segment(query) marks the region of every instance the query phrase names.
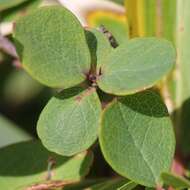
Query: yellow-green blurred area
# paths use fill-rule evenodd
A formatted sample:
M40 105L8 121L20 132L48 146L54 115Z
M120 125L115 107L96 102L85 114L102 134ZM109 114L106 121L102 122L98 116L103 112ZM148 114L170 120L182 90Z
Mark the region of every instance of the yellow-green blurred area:
M14 24L18 18L26 15L41 6L54 5L64 6L71 10L77 17L83 26L99 28L102 24L115 38L119 45L120 44L127 41L131 38L137 37L154 36L161 38L165 38L172 42L176 48L177 54L177 65L173 72L161 82L158 86L173 119L176 131L177 141L177 146L181 156L187 158L190 154L190 106L189 102L190 92L190 81L189 77L190 63L190 26L190 0L108 0L17 0L0 0L0 92L0 147L16 142L32 138L37 138L36 131L36 122L41 111L49 99L57 90L50 89L33 80L22 68L17 57L12 55L12 49L1 39L6 39L14 46L14 41L12 36L12 32L14 28Z

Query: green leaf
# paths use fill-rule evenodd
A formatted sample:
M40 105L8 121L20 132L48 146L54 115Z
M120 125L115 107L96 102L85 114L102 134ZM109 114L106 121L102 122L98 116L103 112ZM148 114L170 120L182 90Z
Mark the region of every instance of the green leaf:
M24 2L28 1L30 0L1 0L0 3L0 11L13 7L18 5Z
M149 187L145 187L145 190L157 190L155 188Z
M5 82L3 93L4 96L6 101L8 101L12 103L16 103L17 104L25 102L32 99L33 98L37 95L43 90L43 86L39 83L31 78L26 72L21 69L17 69L19 70L14 70L9 76Z
M14 124L2 115L0 113L0 147L4 147L3 146L19 142L29 140L31 139L31 136L27 133Z
M90 189L88 190L115 190L123 185L128 181L127 179L123 179L119 178L118 179L116 178L117 179L108 180L104 182L94 185L86 189L86 190Z
M31 14L22 18L16 23L15 36L18 54L19 54L24 67L35 79L46 85L51 87L68 88L76 85L80 83L85 80L86 76L90 69L90 54L83 29L81 25L75 16L69 11L66 8L57 6L52 6L48 7L44 7L32 12Z
M105 158L110 165L115 171L133 181L136 183L150 187L154 187L161 183L160 175L161 173L170 169L175 147L175 139L171 121L168 115L167 109L158 94L152 91L145 91L143 92L117 99L105 109L102 119L99 138L102 151Z
M68 157L59 156L53 153L49 152L37 141L30 141L28 142L20 143L16 144L0 149L0 179L1 189L11 190L16 189L21 190L25 189L24 187L39 183L45 183L47 178L51 176L51 181L64 180L74 180L72 181L78 180L82 177L87 174L93 158L91 153L84 152L70 158ZM54 161L54 166L48 171L48 163L50 164L51 161Z
M49 150L65 156L73 155L77 153L87 149L94 143L97 138L97 132L98 130L101 111L101 105L98 97L96 92L94 88L90 88L84 91L80 88L75 88L66 90L62 93L52 98L41 113L37 126L38 134L44 145Z
M28 1L25 1L22 3L18 5L3 11L0 14L0 21L3 22L11 22L16 20L19 19L19 18L24 16L30 12L36 9L37 9L42 2L42 0L32 0Z
M83 181L83 180L79 182L80 183L66 185L64 188L64 190L84 190L84 189L89 187L90 186L95 185L93 184L97 184L106 180L104 178L102 179L96 178L94 179L87 179Z
M97 75L99 74L100 70L101 63L102 65L111 52L113 48L111 46L108 40L105 35L101 32L95 29L88 29L90 30L86 30L86 35L89 46L89 47L91 54L92 60L92 64L96 67Z
M135 188L138 184L134 183L136 182L130 181L121 187L116 190L131 190Z
M130 40L128 43L124 43L114 50L112 52L108 58L107 61L102 64L102 76L99 77L98 82L99 87L105 92L114 94L119 95L124 95L136 92L141 90L152 86L162 78L166 74L171 70L175 62L175 52L172 44L168 41L162 39L152 38L138 38Z
M174 174L166 172L164 174L163 172L161 176L165 184L168 185L172 186L173 188L180 189L185 189L190 188L190 181L180 176L178 176Z

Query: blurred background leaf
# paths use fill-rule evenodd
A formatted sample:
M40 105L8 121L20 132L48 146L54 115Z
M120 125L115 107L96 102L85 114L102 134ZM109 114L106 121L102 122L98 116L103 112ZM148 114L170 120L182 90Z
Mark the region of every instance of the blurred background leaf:
M1 0L0 3L0 11L13 7L18 5L22 3L28 1L26 0Z
M32 138L29 134L21 129L13 123L7 119L7 118L0 114L0 147L4 147L3 146L19 142L29 140Z
M9 76L6 81L4 86L3 93L3 94L5 101L16 104L20 104L29 101L36 96L43 90L43 86L36 81L31 78L24 70L20 69L15 69Z
M65 181L70 180L74 182L78 181L88 173L93 160L93 156L92 152L83 152L72 157L65 157L57 155L46 150L39 141L27 141L29 142L24 142L11 145L0 149L0 185L1 189L11 190L16 189L20 189L18 190L24 189L28 186L32 186L32 185L40 183L44 184L49 182L50 183L54 181ZM14 160L9 158L14 157ZM20 156L14 156L18 154Z
M29 12L36 9L40 4L43 1L41 0L23 0L22 3L18 4L17 6L9 7L9 9L6 9L0 13L0 18L1 22L7 22L14 21L20 17L25 15Z

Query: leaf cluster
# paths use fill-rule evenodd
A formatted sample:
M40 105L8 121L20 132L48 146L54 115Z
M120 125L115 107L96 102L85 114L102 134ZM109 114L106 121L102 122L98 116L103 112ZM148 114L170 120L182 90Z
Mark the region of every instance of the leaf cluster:
M78 154L90 148L98 138L103 155L106 160L115 171L122 176L133 181L124 186L120 189L131 189L135 187L136 183L149 187L155 187L162 184L163 180L161 174L170 170L175 148L175 141L172 124L168 114L167 109L160 96L155 90L149 89L157 83L172 69L175 62L175 51L171 43L166 40L151 37L149 38L136 38L124 41L115 48L112 47L107 36L96 29L83 28L77 19L70 11L65 8L56 6L43 7L20 19L16 23L14 34L15 44L24 69L35 79L41 83L49 87L59 89L58 93L50 99L40 115L37 125L37 133L43 144L48 150L63 156L60 159ZM19 145L22 146L31 146L29 145ZM39 153L40 160L42 158Z

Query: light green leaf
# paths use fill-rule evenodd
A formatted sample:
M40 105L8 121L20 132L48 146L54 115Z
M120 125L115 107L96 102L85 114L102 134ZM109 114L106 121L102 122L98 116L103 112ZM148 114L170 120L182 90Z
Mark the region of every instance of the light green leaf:
M145 92L138 93L134 95L130 95L116 100L105 109L102 119L99 137L101 147L104 157L113 169L120 174L135 182L136 183L150 187L154 187L161 183L160 175L161 173L170 169L175 147L175 139L171 121L168 115L167 110L160 97L158 94L152 91L143 91Z
M92 64L96 66L97 69L96 70L97 73L95 74L99 75L101 71L100 69L101 63L102 65L105 61L107 57L111 52L113 48L111 46L108 40L105 35L101 32L95 29L88 29L90 30L86 30L86 35L89 46L89 47L91 54L92 60Z
M0 11L13 7L18 5L24 2L28 1L30 0L1 0L0 3Z
M164 173L163 172L161 176L165 184L168 185L172 186L173 188L180 189L185 189L190 188L190 181L180 176L178 176L174 174L167 172Z
M82 177L87 174L93 158L91 153L84 152L70 158L68 157L59 156L53 153L49 152L37 141L30 141L28 142L15 144L4 148L0 150L0 184L1 189L12 190L22 190L26 188L26 186L30 186L34 184L41 183L45 183L48 176L52 181L63 180L78 180ZM55 163L50 169L48 173L48 163L50 164L51 160Z
M121 187L116 190L131 190L135 188L138 184L134 183L136 182L130 181Z
M98 84L101 89L106 92L118 95L124 95L136 92L141 90L152 86L162 78L166 74L171 70L175 62L175 52L172 44L168 41L162 39L152 38L137 38L130 40L127 44L124 43L114 50L112 52L108 58L107 61L102 64L102 76L99 77Z
M96 92L94 88L90 88L84 91L80 88L75 88L66 90L62 93L52 98L41 113L37 126L38 134L44 145L49 150L65 156L73 155L86 149L90 147L95 141L97 137L97 132L98 130L101 111L101 105L98 97Z
M2 147L11 144L23 141L30 140L32 137L26 132L21 129L6 118L2 115L0 113L0 147Z
M68 88L80 83L85 80L86 76L90 69L90 54L83 29L81 25L75 16L69 11L66 8L57 6L51 6L49 7L44 7L32 12L31 14L22 18L16 23L15 36L18 54L19 54L24 67L35 79L48 86L53 87Z

